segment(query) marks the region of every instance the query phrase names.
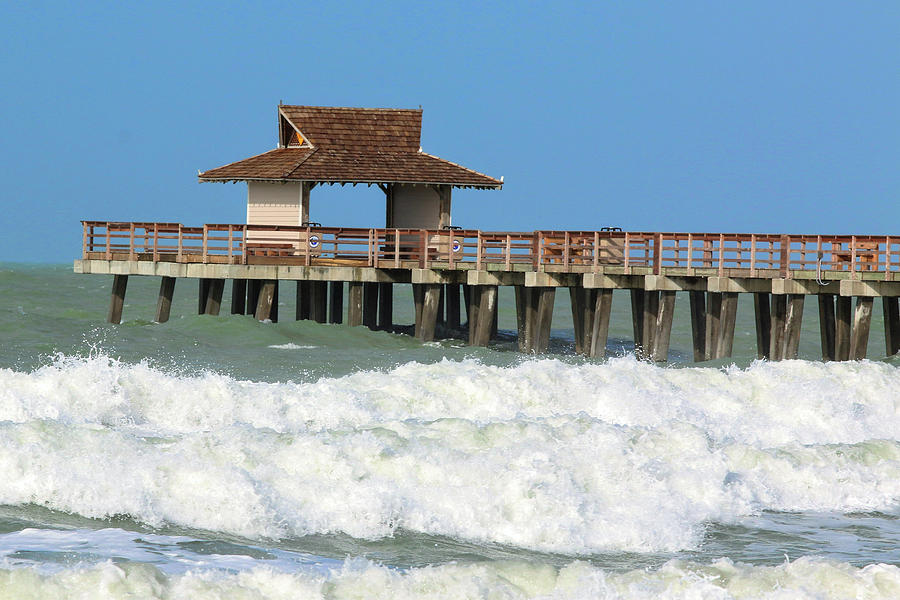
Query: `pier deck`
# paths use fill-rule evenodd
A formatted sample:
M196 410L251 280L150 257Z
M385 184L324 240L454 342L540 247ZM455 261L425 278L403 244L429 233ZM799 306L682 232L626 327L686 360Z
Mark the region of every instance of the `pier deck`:
M695 360L730 357L738 293L753 293L759 356L775 360L796 357L804 296L818 296L823 358L830 361L864 358L874 297L882 297L887 355L900 352L900 276L900 236L865 236L587 231L486 232L475 230L377 229L218 224L189 227L180 224L83 221L82 260L75 260L75 272L115 275L109 320L119 323L128 275L162 276L157 321L166 321L176 278L200 279L199 312L218 312L224 280L231 279L245 302L240 311L265 319L276 318L278 281L297 280L297 317L325 321L330 288L332 323L343 310L343 283L349 283L349 324L390 328L393 283L413 283L416 306L416 335L431 340L440 321L452 330L460 327L460 297L466 302L469 342L486 346L495 330L497 285L516 286L520 349L527 352L546 351L555 289L566 286L570 291L577 351L590 356L604 355L612 289L630 289L636 350L647 358L665 362L676 292L687 292L690 297Z

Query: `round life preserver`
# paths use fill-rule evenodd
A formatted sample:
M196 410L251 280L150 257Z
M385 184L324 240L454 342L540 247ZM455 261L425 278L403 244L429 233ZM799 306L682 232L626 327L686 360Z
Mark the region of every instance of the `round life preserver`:
M452 245L451 245L453 253L457 253L460 251L461 247L460 241L457 239L453 239Z
M314 235L310 235L308 240L308 244L310 248L317 248L319 244L319 239L318 235L312 234Z

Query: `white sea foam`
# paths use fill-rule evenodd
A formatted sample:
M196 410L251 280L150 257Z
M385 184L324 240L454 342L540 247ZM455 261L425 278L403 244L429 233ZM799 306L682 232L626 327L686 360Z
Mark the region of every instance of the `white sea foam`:
M289 343L270 345L268 346L269 348L287 350L312 349L316 348L319 346L311 345L302 345L296 344L292 342L287 342Z
M894 511L900 498L900 396L895 389L900 368L881 363L758 363L746 369L664 369L625 358L598 365L567 365L554 360L535 360L502 369L471 361L403 365L389 372L368 372L310 383L253 383L211 373L175 375L143 365L126 365L100 357L62 360L29 374L0 369L0 504L35 503L88 516L127 514L150 524L173 523L258 538L341 532L365 539L391 535L395 528L562 553L587 553L605 550L661 551L696 547L708 522L734 522L765 509L788 511Z
M399 571L360 560L346 562L343 566L324 573L317 569L302 569L289 573L262 567L231 573L208 568L170 576L147 564L116 565L111 562L49 574L30 569L0 569L0 592L11 598L41 598L45 600L77 598L190 598L198 600L228 598L279 600L353 598L404 600L461 598L472 599L673 599L690 598L725 600L729 599L818 600L855 598L890 599L900 597L900 568L877 563L859 569L843 563L803 559L773 567L752 567L722 559L708 566L673 560L654 572L641 570L620 574L609 573L579 561L560 569L524 563L455 564Z

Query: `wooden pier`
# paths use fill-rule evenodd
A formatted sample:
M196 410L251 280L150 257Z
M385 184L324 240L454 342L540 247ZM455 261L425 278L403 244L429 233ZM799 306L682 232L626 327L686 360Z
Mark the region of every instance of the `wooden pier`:
M614 289L629 290L636 354L657 362L666 362L677 297L688 296L695 361L725 358L732 354L739 294L753 294L758 357L773 360L797 358L805 297L817 297L823 360L865 359L874 298L882 298L886 356L900 352L900 237L867 236L579 231L491 232L473 230L389 228L373 229L215 223L191 228L177 223L83 222L83 257L75 261L75 272L114 275L108 321L120 323L129 275L161 277L156 321L167 321L177 280L198 280L198 313L219 315L226 280L232 280L231 314L251 314L260 320L278 321L278 297L287 281L296 283L296 318L341 324L347 299L347 325L392 330L394 284L412 284L415 307L415 334L421 341L433 340L439 331L466 336L470 345L487 346L497 333L498 286L514 286L519 349L530 354L547 352L557 288L569 288L576 353L599 358L605 355Z

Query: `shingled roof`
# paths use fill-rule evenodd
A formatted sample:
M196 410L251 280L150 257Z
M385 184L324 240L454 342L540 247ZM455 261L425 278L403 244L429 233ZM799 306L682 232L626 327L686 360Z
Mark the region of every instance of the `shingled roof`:
M422 111L409 109L376 109L280 105L279 109L280 147L252 157L200 173L200 181L233 181L250 180L273 181L308 181L324 183L405 183L436 184L491 189L500 189L501 181L421 151L420 142Z

